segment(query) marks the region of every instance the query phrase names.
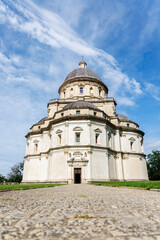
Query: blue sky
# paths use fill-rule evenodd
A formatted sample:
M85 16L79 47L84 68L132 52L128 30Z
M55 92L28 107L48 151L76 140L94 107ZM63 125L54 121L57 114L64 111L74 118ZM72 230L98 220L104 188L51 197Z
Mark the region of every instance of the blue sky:
M160 149L160 30L159 26L160 18L160 0L150 0L141 1L137 0L101 0L97 1L93 0L22 0L0 0L0 131L1 135L0 142L0 173L7 174L13 164L22 161L25 153L25 136L31 126L36 122L47 115L47 104L50 99L58 97L58 88L63 82L67 74L74 69L78 67L79 62L83 56L89 68L97 72L101 77L109 89L109 96L114 97L117 103L117 113L122 113L140 125L140 129L145 132L145 154L149 153L153 149Z

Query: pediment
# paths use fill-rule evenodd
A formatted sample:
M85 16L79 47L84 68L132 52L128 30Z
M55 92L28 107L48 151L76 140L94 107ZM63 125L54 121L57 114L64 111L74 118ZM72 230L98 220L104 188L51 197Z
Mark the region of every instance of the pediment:
M135 138L132 137L128 139L131 141L132 142L136 141L135 140Z
M56 134L59 134L63 132L62 130L58 129L56 132Z
M32 142L36 143L40 142L36 139Z
M74 156L79 156L83 155L81 152L77 151L78 152L74 152L73 155Z
M97 129L93 130L98 133L102 133L102 132L98 127Z
M77 126L78 127L73 128L73 131L83 131L83 129L82 128Z

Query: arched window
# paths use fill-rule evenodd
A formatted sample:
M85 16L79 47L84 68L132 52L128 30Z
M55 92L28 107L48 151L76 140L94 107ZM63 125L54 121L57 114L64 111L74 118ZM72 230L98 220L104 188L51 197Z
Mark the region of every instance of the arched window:
M32 141L34 142L34 152L36 153L38 150L38 145L39 141L37 140Z
M57 144L60 145L61 145L62 141L62 130L58 129L56 132L57 136Z
M58 144L61 144L61 134L58 134Z
M73 96L73 88L71 88L70 91L70 96Z
M94 130L95 132L95 142L96 144L100 144L100 134L103 132L98 128Z
M132 137L129 139L130 143L130 149L133 150L134 148L133 149L134 146L135 138Z
M101 134L97 133L95 135L95 143L98 144L99 142L99 135Z
M38 148L38 143L35 143L35 147L33 148L35 148L35 152L37 152Z
M111 132L108 132L108 147L111 147Z
M90 94L93 95L93 88L91 86L90 90Z

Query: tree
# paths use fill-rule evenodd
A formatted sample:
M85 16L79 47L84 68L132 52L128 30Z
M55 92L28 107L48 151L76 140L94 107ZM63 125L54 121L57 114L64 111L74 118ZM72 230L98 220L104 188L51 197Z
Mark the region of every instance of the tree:
M5 178L6 177L1 174L0 175L0 183L2 183L6 181L8 180Z
M160 151L156 150L153 150L152 153L147 155L147 164L149 179L152 180L160 180Z
M11 166L11 171L8 175L7 180L9 182L19 182L19 184L22 180L23 174L24 162L22 162L15 164L12 168Z

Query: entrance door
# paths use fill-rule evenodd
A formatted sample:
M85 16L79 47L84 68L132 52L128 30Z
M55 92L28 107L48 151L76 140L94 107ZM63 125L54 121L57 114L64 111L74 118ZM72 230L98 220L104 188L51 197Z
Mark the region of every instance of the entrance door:
M81 183L81 168L74 168L74 183L79 184Z

